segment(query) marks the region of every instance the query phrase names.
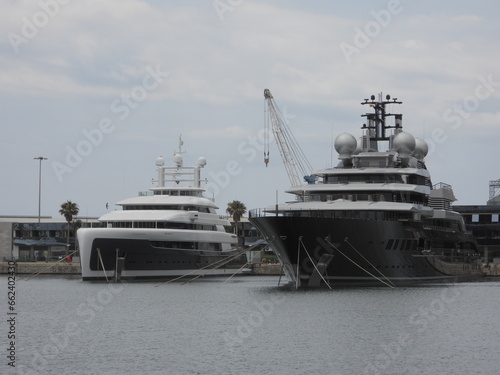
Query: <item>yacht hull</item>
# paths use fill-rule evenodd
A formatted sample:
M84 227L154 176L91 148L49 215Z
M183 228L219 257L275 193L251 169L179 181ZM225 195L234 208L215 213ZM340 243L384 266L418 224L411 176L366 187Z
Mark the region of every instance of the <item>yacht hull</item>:
M313 286L341 284L372 285L402 285L426 282L453 281L477 279L482 276L482 271L475 258L474 241L467 233L460 233L432 228L425 228L422 224L397 221L368 220L301 217L297 216L254 216L249 219L267 239L272 249L278 256L289 279L297 286Z
M247 260L240 250L234 248L226 251L218 250L184 249L161 247L152 246L159 237L168 234L149 231L134 230L90 229L80 229L77 233L80 250L82 280L106 280L115 278L124 279L149 279L174 278L184 276L230 276L235 273L240 273ZM191 232L186 238L193 238ZM181 233L177 236L187 236ZM169 233L171 238L173 233Z

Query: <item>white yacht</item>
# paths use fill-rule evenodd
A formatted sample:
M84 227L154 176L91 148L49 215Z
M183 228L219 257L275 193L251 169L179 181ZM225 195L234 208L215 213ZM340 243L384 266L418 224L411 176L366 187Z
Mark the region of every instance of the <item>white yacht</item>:
M174 156L174 166L166 166L162 157L157 158L156 163L158 170L157 186L141 193L136 197L123 200L117 203L123 209L110 212L99 218L100 228L83 228L76 231L80 251L82 280L173 278L188 275L220 276L225 275L229 276L240 271L246 260L241 249L237 249L237 236L225 230L230 227L229 221L220 217L216 212L217 206L213 201L203 196L204 190L201 186L201 169L206 165L206 158L200 157L196 166L184 166L182 158L182 140L179 139L179 150Z

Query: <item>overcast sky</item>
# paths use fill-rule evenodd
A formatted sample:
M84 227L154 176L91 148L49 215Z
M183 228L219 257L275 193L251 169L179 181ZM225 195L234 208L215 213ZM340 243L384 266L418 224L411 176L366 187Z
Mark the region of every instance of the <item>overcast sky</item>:
M208 160L202 175L208 179L221 215L231 200L241 200L250 209L271 204L291 198L283 192L290 184L272 136L268 168L263 162L264 88L269 88L314 169L332 166L332 138L345 131L360 136L365 108L359 102L380 91L404 102L391 110L403 112L404 130L426 139L432 147L426 161L434 183L443 181L452 185L459 204L484 204L488 198L488 182L500 178L499 162L500 30L498 1L291 1L209 0L203 1L73 0L0 0L0 95L1 121L0 148L1 192L0 215L38 215L38 155L48 159L42 162L42 214L57 217L60 204L69 199L79 204L81 216L101 216L116 203L152 186L151 179L156 177L155 160L160 154L169 162L182 133L185 163L195 163L200 155Z

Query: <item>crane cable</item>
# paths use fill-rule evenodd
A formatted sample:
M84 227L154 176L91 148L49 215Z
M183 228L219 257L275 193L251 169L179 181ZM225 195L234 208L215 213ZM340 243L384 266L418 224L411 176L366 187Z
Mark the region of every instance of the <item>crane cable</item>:
M270 131L269 126L269 117L266 112L267 112L267 105L265 100L264 103L264 153L264 162L267 168L269 161L269 135Z
M264 90L265 104L267 107L267 116L265 108L264 112L266 116L264 120L266 133L265 137L264 156L264 161L267 167L269 160L269 133L273 133L275 139L288 175L293 186L298 186L302 184L303 177L309 183L313 183L316 179L311 173L313 170L311 166L288 125L285 117L280 110L275 101L270 91L266 89Z

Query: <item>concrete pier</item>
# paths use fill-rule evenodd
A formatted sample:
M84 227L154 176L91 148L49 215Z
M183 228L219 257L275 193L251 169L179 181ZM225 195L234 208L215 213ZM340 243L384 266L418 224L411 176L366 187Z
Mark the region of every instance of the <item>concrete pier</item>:
M251 271L252 274L257 275L280 275L282 270L280 264L262 263L255 263L250 265Z

